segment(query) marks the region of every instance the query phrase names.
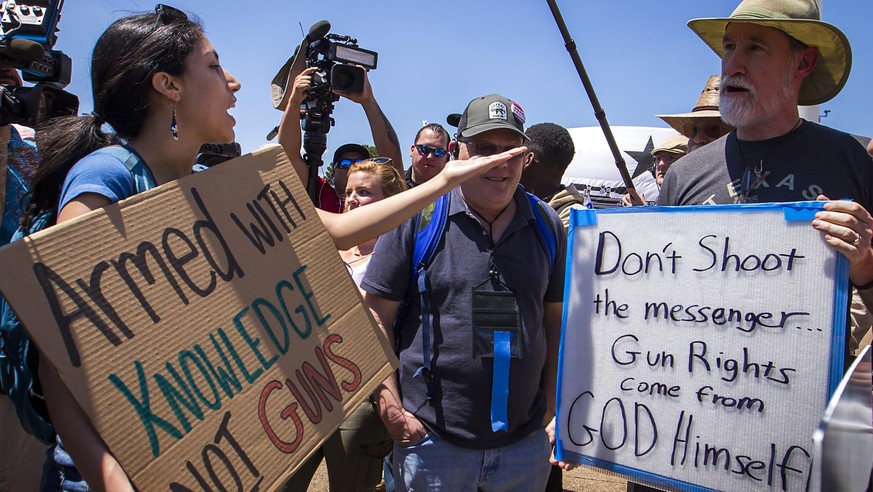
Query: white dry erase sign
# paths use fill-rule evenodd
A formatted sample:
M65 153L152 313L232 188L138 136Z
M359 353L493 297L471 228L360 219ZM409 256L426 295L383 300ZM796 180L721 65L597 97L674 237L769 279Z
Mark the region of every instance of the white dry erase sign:
M842 374L848 288L848 263L809 225L821 202L693 207L643 207L605 211L577 210L572 211L560 363L556 452L559 459L600 467L625 475L635 481L673 490L806 490L813 466L813 433Z

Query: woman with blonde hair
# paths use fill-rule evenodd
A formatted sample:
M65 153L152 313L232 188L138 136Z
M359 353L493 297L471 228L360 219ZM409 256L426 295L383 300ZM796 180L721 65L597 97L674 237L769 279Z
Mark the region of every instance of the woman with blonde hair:
M397 194L407 189L405 181L393 166L389 158L377 158L353 164L349 170L345 194L345 201L344 212L355 209ZM374 238L339 253L348 267L354 281L359 286L378 238Z

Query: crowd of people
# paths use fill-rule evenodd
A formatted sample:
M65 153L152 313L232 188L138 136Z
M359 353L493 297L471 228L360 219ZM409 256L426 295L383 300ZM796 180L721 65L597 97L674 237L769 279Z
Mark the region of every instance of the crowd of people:
M282 113L278 139L314 204L383 336L396 351L401 365L283 486L283 490L306 490L321 459L326 458L331 490L560 490L562 469L573 468L553 456L555 401L570 208L586 206L583 195L560 181L576 150L567 130L551 122L525 126L526 116L519 102L494 93L471 100L460 117L451 118L454 134L434 122L419 129L408 151L410 167L404 168L400 142L366 78L362 92L338 94L360 105L366 112L374 147L349 142L336 148L325 177L310 178L311 167L302 152L299 110L312 84L313 68L305 68L298 56L276 76L284 82L273 102ZM852 198L827 202L811 223L827 243L849 260L849 275L859 306L873 305L873 143L866 149L851 135L799 118L798 105L821 104L837 95L849 76L851 47L838 28L822 21L814 0L743 0L730 17L691 20L689 27L721 57L721 75L711 75L691 112L659 116L680 134L654 146L652 172L660 189L657 204L669 206ZM234 141L234 119L228 114L242 85L220 62L202 27L182 12L160 4L155 11L124 17L113 23L98 40L92 56L93 113L53 119L34 131L14 124L0 127L1 244L188 175L203 144ZM17 373L0 372L4 388L27 375L34 383L23 403L38 414L40 438L51 440L41 478L41 490L133 490L132 484L50 363L32 344ZM22 85L14 68L1 68L0 84ZM869 322L855 333L856 345L869 335ZM19 422L5 419L0 435ZM4 325L15 316L4 306ZM416 242L428 245L420 256ZM32 432L36 425L21 421Z

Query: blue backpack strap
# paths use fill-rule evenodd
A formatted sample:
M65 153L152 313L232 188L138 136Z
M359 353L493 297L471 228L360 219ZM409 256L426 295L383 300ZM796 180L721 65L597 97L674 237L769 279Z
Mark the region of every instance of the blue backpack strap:
M532 209L535 219L535 227L543 247L549 259L550 269L549 274L552 274L557 253L557 241L556 236L550 225L547 213L545 209L548 205L533 194L526 193Z
M444 236L448 215L450 195L446 194L438 198L432 206L427 207L416 216L414 224L415 235L414 240L411 280L411 287L416 287L419 297L421 315L422 365L414 374L414 378L422 377L427 386L426 396L430 400L434 395L433 375L430 368L431 336L431 312L428 296L428 285L426 271L433 259L435 253Z
M102 148L97 151L103 153L111 155L121 160L130 172L134 181L135 193L140 193L156 187L156 182L150 170L142 159L136 153L125 146L115 145Z
M425 208L416 216L415 228L416 232L414 244L412 268L414 273L423 265L425 269L430 265L444 233L447 221L450 198L447 194L438 198L432 205Z
M12 400L20 422L25 431L46 443L54 443L55 432L48 416L35 373L37 352L20 321L6 301L0 298L0 392L8 395ZM136 194L155 187L156 183L149 169L136 153L127 148L115 145L103 148L96 151L112 155L122 161L131 173ZM13 237L13 241L53 225L56 219L57 211L53 209L44 212L37 216L26 231L20 228Z

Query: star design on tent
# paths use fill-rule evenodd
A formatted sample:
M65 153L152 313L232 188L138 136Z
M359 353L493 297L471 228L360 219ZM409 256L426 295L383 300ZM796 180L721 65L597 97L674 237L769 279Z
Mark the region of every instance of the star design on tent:
M624 152L631 156L637 163L636 168L632 174L632 178L635 178L644 173L649 171L655 161L651 153L654 148L653 140L651 136L650 136L647 143L642 151L638 151L624 150Z

